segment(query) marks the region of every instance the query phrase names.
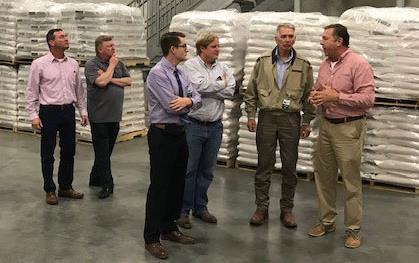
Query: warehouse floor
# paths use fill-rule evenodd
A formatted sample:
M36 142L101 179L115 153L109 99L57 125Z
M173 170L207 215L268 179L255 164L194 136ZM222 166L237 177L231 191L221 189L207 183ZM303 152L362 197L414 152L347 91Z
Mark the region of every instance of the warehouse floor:
M39 137L0 130L0 197L0 262L159 262L145 251L142 236L145 200L148 183L148 152L146 138L137 138L132 141L116 144L113 160L113 172L116 185L113 197L103 200L96 199L97 189L88 187L88 176L92 162L93 152L90 144L77 144L74 188L85 193L84 200L60 200L59 206L49 206L44 202L39 155ZM248 220L254 208L253 171L217 167L214 181L210 189L210 209L219 219L218 225L208 225L193 219L194 228L185 232L195 237L198 243L194 245L181 245L164 242L170 253L169 262L352 262L419 262L419 196L365 188L364 203L365 215L363 229L364 241L362 247L356 250L347 249L343 245L342 201L339 201L338 231L321 238L309 238L306 233L311 225L316 222L317 206L314 182L299 181L296 198L296 213L299 226L295 231L281 227L279 220L279 176L275 176L271 190L271 215L269 224L259 227L249 227ZM339 185L339 194L343 188Z

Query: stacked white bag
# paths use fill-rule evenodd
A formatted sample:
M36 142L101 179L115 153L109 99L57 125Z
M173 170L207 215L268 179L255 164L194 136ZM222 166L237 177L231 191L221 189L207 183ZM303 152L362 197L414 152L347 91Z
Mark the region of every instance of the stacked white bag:
M272 51L276 45L274 38L278 24L285 23L292 23L296 28L296 42L294 46L297 52L309 60L313 68L314 79L316 78L319 67L324 55L320 45L321 36L323 31L323 27L336 22L338 18L324 16L319 13L268 12L254 12L250 20L249 35L244 71L245 73L243 84L245 90L257 59L257 58L267 51ZM257 152L255 134L248 131L247 126L247 117L245 111L240 119L239 140L239 156L237 159L238 164L254 166L257 166ZM312 121L313 130L308 138L300 140L299 149L299 157L297 167L297 172L313 172L313 164L314 144L318 135L318 131L314 121ZM281 169L281 163L278 144L276 155L277 156L275 167Z
M8 66L0 65L0 126L5 127L11 128L15 128L17 123L17 103L16 105L17 97L17 73L16 68L12 66Z
M17 77L17 106L18 110L17 119L17 128L20 130L25 130L30 131L32 130L31 121L26 109L26 95L25 97L28 80L29 75L30 65L19 65Z
M377 97L409 99L417 99L419 96L419 91L418 87L419 83L419 53L418 49L419 45L419 9L415 8L383 8L361 7L347 10L340 18L340 22L349 28L348 29L350 36L350 47L357 52L365 56L373 67L376 80L376 87Z
M234 10L221 10L212 12L196 11L187 12L176 15L172 19L170 27L170 31L179 31L186 34L186 42L190 50L189 57L196 55L191 49L194 49L197 34L201 31L210 31L219 36L220 46L219 60L229 66L233 71L237 84L236 88L240 87L243 77L244 56L246 45L248 21L249 14L241 14ZM225 161L233 159L237 156L237 149L238 139L237 134L239 126L238 119L241 115L240 110L241 98L237 97L231 101L225 100L225 109L222 120L224 126L222 144L218 156L218 160Z
M368 122L367 138L366 143L364 148L362 170L363 176L377 181L406 186L419 186L419 113L416 109L375 107L370 114Z
M12 61L16 54L16 17L15 13L14 4L9 1L4 0L0 0L0 60Z

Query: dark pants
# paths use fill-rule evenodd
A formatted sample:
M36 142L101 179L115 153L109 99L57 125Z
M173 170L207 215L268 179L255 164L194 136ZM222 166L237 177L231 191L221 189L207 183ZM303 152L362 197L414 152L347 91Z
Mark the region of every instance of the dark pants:
M42 170L44 181L44 190L47 192L56 192L56 186L53 180L54 160L54 153L56 142L57 130L59 134L60 156L58 175L58 182L60 189L65 190L72 188L75 148L75 110L72 104L60 106L56 105L40 105L39 116L42 122L41 135L41 158Z
M178 230L176 222L180 215L182 205L188 156L188 148L185 134L183 126L166 126L164 130L151 125L148 134L148 138L150 161L150 184L147 195L144 235L145 243L152 243L159 242L160 238L160 234Z
M281 111L259 111L258 122L256 134L256 142L258 154L258 166L255 177L255 183L256 205L260 208L268 208L269 204L269 190L271 181L270 177L276 161L276 156L277 142L279 141L280 150L282 182L280 205L281 209L292 209L294 205L294 198L297 182L296 167L298 156L298 147L300 136L300 124L301 118L299 112L293 113L288 113Z
M119 131L119 122L113 122L109 123L90 123L91 129L92 139L95 156L94 163L90 175L90 181L99 185L103 187L113 185L113 179L111 169L111 156Z

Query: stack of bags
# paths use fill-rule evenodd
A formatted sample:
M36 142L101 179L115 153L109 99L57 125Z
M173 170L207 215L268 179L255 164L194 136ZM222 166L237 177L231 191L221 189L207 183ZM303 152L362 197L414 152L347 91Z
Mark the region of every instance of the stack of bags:
M366 143L364 148L362 168L363 176L377 181L406 186L419 186L419 112L414 109L376 107L370 114L368 122L367 137Z
M4 0L0 0L0 60L12 61L16 54L16 18L14 4L9 1Z
M18 69L17 80L17 107L18 111L17 118L17 126L19 130L23 130L30 131L32 130L31 121L26 109L26 95L25 97L28 80L29 75L30 65L20 65Z
M220 48L219 60L229 66L233 71L238 90L240 88L243 77L244 53L245 53L248 22L249 14L241 14L236 11L230 10L221 10L210 12L198 11L184 12L173 17L170 27L170 31L179 31L186 34L186 42L189 48L189 57L195 56L195 43L197 34L201 31L210 31L219 36ZM222 161L233 159L237 156L237 132L239 127L238 120L241 114L239 110L242 100L238 96L230 101L225 101L226 106L222 120L224 127L222 144L219 152L218 159Z
M17 124L17 116L18 112L17 105L17 73L16 68L12 66L8 66L0 65L0 126L2 127L15 128Z
M376 87L377 97L407 99L417 99L419 96L419 91L417 88L419 84L419 64L418 60L419 54L418 48L419 38L418 34L419 30L419 9L415 8L383 8L361 7L351 9L344 12L340 18L339 22L347 26L350 36L350 44L351 48L365 56L373 67L376 80Z

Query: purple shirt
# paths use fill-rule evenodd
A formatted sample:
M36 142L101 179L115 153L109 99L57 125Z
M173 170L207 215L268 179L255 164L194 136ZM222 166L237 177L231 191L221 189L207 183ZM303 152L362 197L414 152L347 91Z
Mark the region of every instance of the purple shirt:
M73 59L65 56L63 59L57 60L50 52L45 55L33 61L31 65L26 93L27 107L26 107L31 120L38 118L39 104L46 105L62 105L75 103L75 104L79 111L80 115L87 115L86 104L86 98L84 90L81 84L79 73L79 64Z
M176 67L165 58L164 57L151 69L147 79L147 93L146 93L149 109L149 116L150 124L163 123L168 123L183 124L181 116L187 113L190 109L185 109L179 112L170 109L169 104L170 102L178 97L179 93L178 84L174 74ZM192 109L198 109L201 105L201 98L197 91L190 85L190 81L186 73L179 68L177 68L183 90L183 94L191 99L193 103Z

